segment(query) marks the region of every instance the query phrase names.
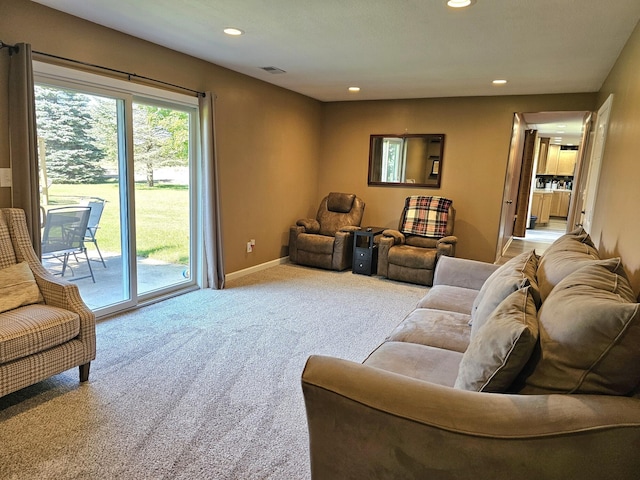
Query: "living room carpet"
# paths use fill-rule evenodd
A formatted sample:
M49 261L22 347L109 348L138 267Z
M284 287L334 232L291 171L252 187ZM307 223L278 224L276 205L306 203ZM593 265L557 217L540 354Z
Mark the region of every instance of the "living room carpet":
M309 354L326 354L361 362L413 308L428 288L344 272L330 272L285 263L229 282L225 291L199 290L102 321L97 326L97 359L92 363L89 383L79 385L76 368L0 399L0 475L4 479L310 479L306 419L299 377Z

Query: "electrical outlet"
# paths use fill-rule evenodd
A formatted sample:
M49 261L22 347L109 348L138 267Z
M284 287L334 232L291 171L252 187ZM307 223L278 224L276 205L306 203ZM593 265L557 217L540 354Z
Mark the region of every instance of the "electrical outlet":
M251 242L249 240L246 245L247 249L247 253L251 253L253 250L253 246Z

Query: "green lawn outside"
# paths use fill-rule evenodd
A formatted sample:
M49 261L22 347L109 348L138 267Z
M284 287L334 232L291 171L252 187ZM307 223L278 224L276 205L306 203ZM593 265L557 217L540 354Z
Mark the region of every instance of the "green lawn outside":
M188 187L183 185L159 184L153 187L148 187L142 183L135 185L137 244L137 256L170 263L187 265L189 260L189 196ZM96 238L102 252L120 253L119 189L116 183L78 185L64 184L54 184L49 187L49 204L46 208L53 208L66 205L80 203L83 198L98 197L107 200Z

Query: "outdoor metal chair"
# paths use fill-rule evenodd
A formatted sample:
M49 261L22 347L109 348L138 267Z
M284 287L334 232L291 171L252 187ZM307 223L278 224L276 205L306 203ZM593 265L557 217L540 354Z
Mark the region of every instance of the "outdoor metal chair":
M90 277L95 284L95 279L84 242L91 211L91 207L85 206L73 206L51 209L47 212L42 241L42 259L57 259L63 264L59 275L64 277L68 266L74 280ZM78 260L77 254L85 256L90 274L76 278L73 270L69 265L69 259L73 254L74 260Z
M105 199L94 197L89 200L82 203L82 204L90 207L91 211L87 228L84 238L85 243L89 242L94 244L104 268L108 268L97 243L96 235L104 208L106 201ZM93 260L97 261L99 260L95 259Z

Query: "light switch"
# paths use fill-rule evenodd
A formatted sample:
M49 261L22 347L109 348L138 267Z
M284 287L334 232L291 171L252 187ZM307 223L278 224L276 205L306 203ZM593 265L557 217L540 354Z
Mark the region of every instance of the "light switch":
M0 187L12 187L12 173L11 168L0 168Z

